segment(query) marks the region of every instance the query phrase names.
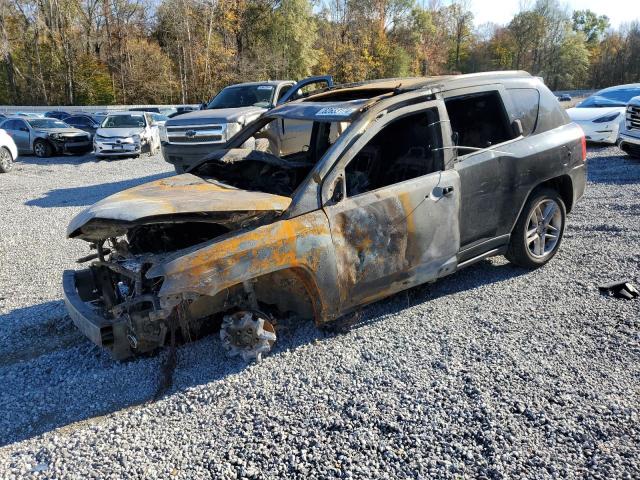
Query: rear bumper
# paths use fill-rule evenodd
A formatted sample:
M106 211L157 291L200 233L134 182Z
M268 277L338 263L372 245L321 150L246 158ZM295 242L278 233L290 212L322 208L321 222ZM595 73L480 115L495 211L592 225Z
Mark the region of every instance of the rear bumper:
M573 190L573 200L572 207L577 203L584 194L586 188L587 174L587 169L586 164L582 164L573 168L569 173L572 182Z
M131 354L128 343L126 332L127 326L124 320L113 321L105 318L82 299L77 286L77 274L83 274L82 282L86 282L91 278L87 270L76 271L66 270L63 274L63 296L68 313L76 327L96 345L110 349L113 356L117 359L125 358Z
M174 165L176 172L183 173L207 155L216 150L222 148L223 143L200 145L173 145L166 142L162 142L162 153L165 161Z

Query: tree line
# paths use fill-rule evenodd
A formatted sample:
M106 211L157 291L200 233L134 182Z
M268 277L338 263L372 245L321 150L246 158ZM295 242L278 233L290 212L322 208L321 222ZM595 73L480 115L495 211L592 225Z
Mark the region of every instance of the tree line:
M1 0L0 5L0 104L52 105L197 103L209 98L221 88L235 82L265 79L298 79L311 74L332 74L338 83L377 78L514 69L522 69L543 77L551 89L601 88L610 85L640 81L640 24L637 20L613 29L608 18L588 10L570 11L557 0L536 0L518 13L507 25L476 25L466 0L135 0Z

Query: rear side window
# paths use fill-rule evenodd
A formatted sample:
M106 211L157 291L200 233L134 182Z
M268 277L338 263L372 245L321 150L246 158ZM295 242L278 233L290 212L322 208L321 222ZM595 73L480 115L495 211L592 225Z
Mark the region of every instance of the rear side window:
M537 126L535 132L537 134L553 129L571 122L570 118L551 91L546 86L541 85L539 89L540 95L540 102Z
M527 136L533 133L536 127L538 116L540 97L538 90L533 88L518 88L516 89L508 89L514 110L514 115L516 119L520 119L523 129L523 135Z
M462 155L471 153L477 149L483 149L510 140L513 136L510 132L508 119L500 95L498 91L489 91L445 99L445 103L448 113L455 142Z

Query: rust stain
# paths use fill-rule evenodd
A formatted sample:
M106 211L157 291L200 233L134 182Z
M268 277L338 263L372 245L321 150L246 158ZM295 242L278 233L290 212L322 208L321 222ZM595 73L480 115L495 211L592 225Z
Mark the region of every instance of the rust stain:
M336 267L329 261L332 249L331 236L327 219L322 211L315 211L297 218L277 221L214 243L191 254L178 258L163 266L161 273L166 278L159 296L168 296L189 292L212 296L225 289L262 275L284 269L302 270L311 273L310 277L324 285L312 285L310 280L305 279L305 288L318 296L317 301L322 307L320 316L331 316L331 310L338 306L331 306L326 293L321 293L335 291L335 286L331 288L331 282L335 282L335 273L330 271Z

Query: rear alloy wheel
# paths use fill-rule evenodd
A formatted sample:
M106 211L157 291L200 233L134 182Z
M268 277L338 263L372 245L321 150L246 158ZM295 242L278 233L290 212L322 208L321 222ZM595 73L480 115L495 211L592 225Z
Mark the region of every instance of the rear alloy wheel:
M0 173L5 173L9 172L12 168L13 164L13 159L11 154L9 150L4 147L0 147Z
M257 311L240 311L224 317L220 332L220 336L223 347L227 351L230 356L242 356L243 360L248 361L252 359L261 360L263 354L268 353L271 349L276 340L275 330L272 323L268 320L266 315Z
M43 140L37 140L34 144L34 152L37 157L44 158L52 156L52 149L51 145L47 142Z
M509 261L520 266L528 268L537 268L547 263L557 252L561 243L565 227L566 213L566 208L560 196L554 189L541 189L533 194L527 202L512 234L510 244L506 256Z

